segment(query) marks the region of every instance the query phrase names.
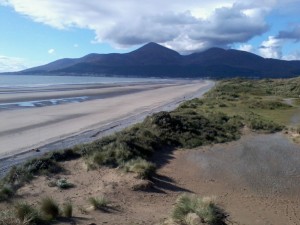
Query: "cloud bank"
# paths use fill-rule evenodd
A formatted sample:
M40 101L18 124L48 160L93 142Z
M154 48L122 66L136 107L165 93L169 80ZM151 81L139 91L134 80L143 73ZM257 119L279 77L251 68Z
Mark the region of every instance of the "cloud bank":
M282 49L285 43L289 41L295 42L299 42L300 40L300 25L295 25L297 26L292 26L289 30L285 30L279 31L277 36L270 36L269 35L268 40L262 42L258 52L261 55L266 58L272 58L290 60L295 60L300 59L300 55L299 51L294 51L294 52L287 55L283 55L282 53Z
M253 0L213 0L207 1L183 0L154 0L150 1L128 0L116 0L112 1L96 0L83 1L79 0L0 0L0 4L13 7L15 11L28 17L37 22L42 23L60 29L81 28L93 30L95 33L95 41L100 42L108 42L116 47L125 47L143 44L152 41L165 45L183 53L200 50L214 46L227 47L235 43L242 43L247 41L254 37L267 31L268 27L265 17L272 7L277 4L277 0L263 0L258 2Z
M11 57L0 55L0 72L11 72L16 71L23 70L27 68L25 65L25 64L24 60L19 58Z

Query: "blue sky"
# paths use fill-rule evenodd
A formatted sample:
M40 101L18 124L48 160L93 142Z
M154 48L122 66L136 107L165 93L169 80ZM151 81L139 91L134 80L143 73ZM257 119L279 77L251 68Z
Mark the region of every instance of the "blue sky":
M76 0L0 0L0 72L9 71L15 71L47 63L62 58L76 58L91 53L129 52L148 42L156 42L185 54L204 50L211 47L233 48L252 52L261 56L291 60L300 59L300 0L263 0L259 1L249 0L212 0L208 1L200 0L157 0L147 1L129 0L116 0L112 1L96 0L83 1Z

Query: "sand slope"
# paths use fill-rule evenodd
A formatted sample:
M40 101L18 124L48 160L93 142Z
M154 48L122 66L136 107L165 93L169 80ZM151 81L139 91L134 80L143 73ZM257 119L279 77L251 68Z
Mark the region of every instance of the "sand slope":
M168 157L170 161L160 169L159 173L164 176L167 176L175 181L177 185L202 196L215 196L219 205L221 205L229 215L228 224L251 225L295 225L300 224L300 195L299 180L300 168L299 164L300 158L300 146L293 143L286 139L280 134L266 135L259 134L243 136L240 140L225 144L219 144L212 146L208 146L193 150L176 151Z

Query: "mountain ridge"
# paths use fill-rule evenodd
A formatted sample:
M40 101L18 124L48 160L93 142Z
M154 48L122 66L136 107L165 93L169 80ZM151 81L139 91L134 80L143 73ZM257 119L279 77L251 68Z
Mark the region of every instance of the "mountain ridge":
M300 74L300 61L289 61L265 58L249 52L232 49L225 49L214 47L201 52L193 53L189 55L182 55L173 50L153 42L151 42L129 53L114 53L104 54L92 53L79 58L65 58L54 61L47 64L13 73L14 74L25 74L66 75L70 74L74 75L121 76L156 77L172 77L193 78L200 77L223 78L240 76L243 77L261 78L265 77L276 78L294 77Z

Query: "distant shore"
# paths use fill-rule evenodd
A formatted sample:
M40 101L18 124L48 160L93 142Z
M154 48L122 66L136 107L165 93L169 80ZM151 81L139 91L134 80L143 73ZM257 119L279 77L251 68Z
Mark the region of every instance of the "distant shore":
M147 115L164 110L171 110L175 108L183 101L200 96L215 85L213 81L178 81L177 82L163 83L108 85L86 85L68 86L51 89L42 87L33 91L29 89L20 90L16 93L2 91L0 95L0 103L11 102L17 102L61 98L68 98L82 96L87 96L88 100L81 102L70 102L65 104L51 105L47 105L36 107L28 107L10 110L0 110L0 115L3 121L0 130L0 142L1 146L0 155L0 176L4 174L10 167L25 161L27 159L41 155L46 152L70 147L77 144L91 142L103 136L113 133L133 124L143 120Z

